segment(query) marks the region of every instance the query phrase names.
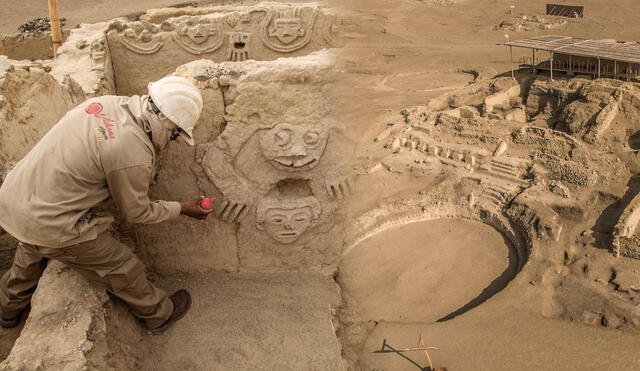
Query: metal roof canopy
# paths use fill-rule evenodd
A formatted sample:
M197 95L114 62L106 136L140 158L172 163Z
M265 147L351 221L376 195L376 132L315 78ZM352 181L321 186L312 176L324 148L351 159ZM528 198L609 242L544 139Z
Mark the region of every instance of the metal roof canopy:
M552 35L536 37L506 42L505 45L532 49L544 50L556 53L587 57L591 57L640 64L640 44L636 43L613 43L580 38Z

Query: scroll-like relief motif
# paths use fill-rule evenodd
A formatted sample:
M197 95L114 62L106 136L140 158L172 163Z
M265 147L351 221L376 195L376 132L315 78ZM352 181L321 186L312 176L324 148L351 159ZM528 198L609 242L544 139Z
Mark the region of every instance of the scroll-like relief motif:
M175 24L175 31L171 36L184 50L196 55L201 54L210 53L216 50L222 45L224 38L221 25L218 20L214 19L190 18Z
M296 241L310 228L314 227L318 222L322 213L322 207L320 202L315 196L308 196L304 197L266 197L261 199L258 203L256 211L256 229L262 230L274 240L284 244L290 244Z
M313 28L319 11L319 7L288 7L285 9L269 9L261 29L260 37L265 46L275 51L285 53L292 52L301 48L308 44L312 37L313 33Z
M271 128L265 128L254 125L242 125L231 123L225 130L209 147L202 161L206 174L224 196L224 200L218 202L214 212L223 220L233 222L241 220L251 208L259 196L267 195L278 182L285 179L308 179L308 171L316 167L324 153L328 139L328 130L325 125L293 125L286 123L280 123Z
M336 28L337 30L336 21L336 15L332 14L325 14L325 22L322 30L325 41L332 47L339 47L343 45L336 36Z
M161 49L164 44L162 37L158 34L159 30L157 26L146 23L136 22L129 25L123 32L118 35L118 40L122 43L125 48L138 54L152 54Z
M231 61L244 61L250 58L249 54L252 37L252 34L247 32L229 32L229 48L228 59Z

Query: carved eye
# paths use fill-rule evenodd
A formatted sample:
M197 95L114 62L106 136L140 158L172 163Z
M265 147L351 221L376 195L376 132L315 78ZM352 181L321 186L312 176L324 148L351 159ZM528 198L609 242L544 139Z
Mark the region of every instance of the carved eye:
M276 225L282 224L284 222L284 218L280 217L273 217L271 220L272 223Z
M305 143L309 145L313 145L318 143L320 139L320 135L318 132L310 131L306 133L305 134L303 138Z
M291 141L291 133L288 131L282 130L275 133L274 138L275 143L279 146L284 146L288 145Z
M304 213L298 213L294 215L294 220L297 222L304 222L309 219L309 215L308 215Z
M242 37L245 41L247 39L247 35L245 35Z

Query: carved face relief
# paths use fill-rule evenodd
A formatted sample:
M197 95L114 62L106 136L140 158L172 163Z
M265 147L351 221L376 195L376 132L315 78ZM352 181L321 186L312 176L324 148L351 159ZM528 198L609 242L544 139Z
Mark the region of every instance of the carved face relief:
M289 244L295 242L309 228L315 225L319 218L321 211L321 207L319 201L314 197L304 197L292 199L268 198L261 201L258 206L257 215L257 228L264 231L273 239L278 242L285 244Z
M229 59L232 61L243 61L249 59L249 48L252 34L245 32L229 32Z
M180 32L185 35L195 44L203 44L210 36L214 36L218 31L212 24L198 24L191 27L184 27Z
M260 38L266 47L277 52L283 53L287 53L295 51L303 47L309 43L313 35L314 25L319 12L319 6L298 6L288 7L277 9L273 9L268 12L260 31Z
M292 171L309 170L317 165L325 149L328 138L328 133L325 127L318 125L292 125L285 123L280 123L274 127L261 133L260 144L264 155L274 167L285 170Z
M302 18L276 18L273 23L273 27L269 31L269 37L275 37L284 44L289 44L297 38L305 35L305 30Z
M176 32L172 36L175 41L185 50L193 54L201 54L213 52L220 47L223 41L223 37L219 23L214 20L197 19L193 20L183 21L176 25Z

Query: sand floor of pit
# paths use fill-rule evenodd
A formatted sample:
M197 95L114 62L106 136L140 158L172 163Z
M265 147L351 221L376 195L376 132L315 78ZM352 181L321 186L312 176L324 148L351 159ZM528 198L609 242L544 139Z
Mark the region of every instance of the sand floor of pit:
M331 307L339 305L340 299L336 283L330 278L313 274L282 274L272 275L215 273L195 276L169 276L160 278L159 283L168 293L180 288L187 288L192 294L193 302L190 312L163 335L145 337L143 347L150 349L141 366L141 370L221 370L340 370L342 366L338 341L334 334L331 319Z
M343 290L343 295L351 297L359 308L355 309L363 319L376 321L433 322L457 311L473 300L477 305L504 287L515 274L517 267L516 251L512 250L499 232L484 223L463 219L437 219L396 226L373 235L350 250L341 263L338 280Z

